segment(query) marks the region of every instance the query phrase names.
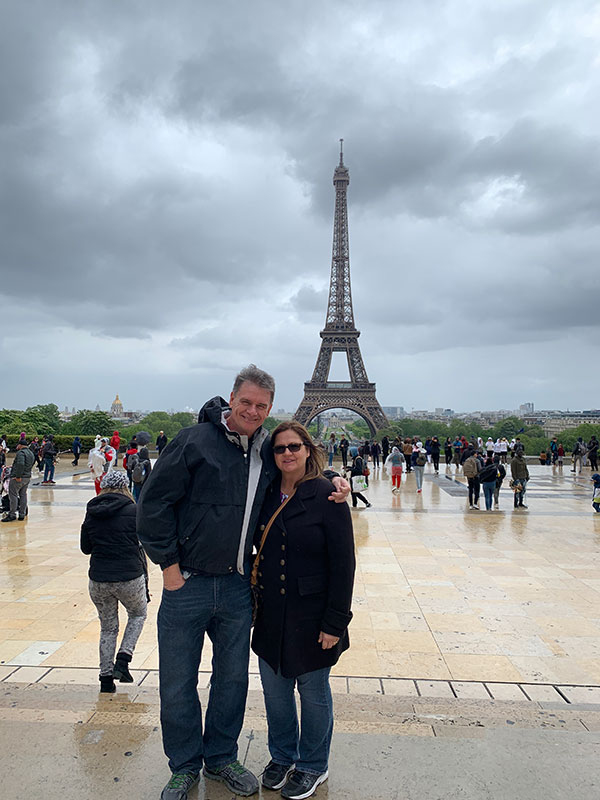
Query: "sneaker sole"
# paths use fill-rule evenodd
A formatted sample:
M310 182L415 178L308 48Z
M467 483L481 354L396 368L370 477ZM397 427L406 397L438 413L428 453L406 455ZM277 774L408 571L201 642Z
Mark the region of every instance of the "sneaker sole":
M320 775L312 788L307 792L301 794L289 795L281 795L287 800L302 800L311 796L316 790L321 783L328 779L328 770L324 774Z
M258 781L256 788L249 791L243 791L234 787L224 778L216 774L211 773L207 772L205 768L203 768L203 774L205 778L216 781L224 783L234 794L241 796L250 796L257 793L259 790Z
M269 785L265 783L264 778L261 778L261 782L262 786L270 790L277 790L281 789L286 782L289 776L295 767L292 764L287 771L283 779L278 783L273 785Z

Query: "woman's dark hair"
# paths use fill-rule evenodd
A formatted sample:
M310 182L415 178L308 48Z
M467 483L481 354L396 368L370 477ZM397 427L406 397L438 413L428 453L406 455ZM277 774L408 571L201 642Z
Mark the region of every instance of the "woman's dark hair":
M289 430L295 432L309 451L309 455L306 462L306 470L304 475L296 484L296 486L304 482L315 478L321 476L324 464L323 452L313 441L307 429L297 421L281 422L271 433L271 440L272 446L276 446L276 439L279 434Z

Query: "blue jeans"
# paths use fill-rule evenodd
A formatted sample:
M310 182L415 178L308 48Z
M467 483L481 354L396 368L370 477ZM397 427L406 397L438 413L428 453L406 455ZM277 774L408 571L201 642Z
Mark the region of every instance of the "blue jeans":
M329 453L328 456L328 465L330 468L333 464L333 461L334 453Z
M493 504L494 492L496 485L495 480L490 482L482 482L481 486L482 486L484 494L486 510L491 510Z
M248 686L249 643L252 612L248 566L244 577L236 573L220 576L193 576L187 579L183 587L173 592L163 590L158 622L160 692L163 745L172 772L199 773L203 763L214 770L237 759L237 740L242 729ZM210 691L203 732L202 711L197 691L198 675L205 632L213 644L212 673Z
M268 725L268 747L272 759L276 764L287 765L295 764L297 770L320 775L327 771L329 754L333 728L333 706L329 680L330 667L306 673L295 678L284 678L280 673L276 673L263 659L259 658L259 666L265 699ZM299 727L294 692L295 683L300 695L301 715L301 731Z
M53 458L44 458L44 474L43 481L52 481L54 477L55 467Z
M417 490L422 489L423 482L424 466L413 465L413 468L415 475Z

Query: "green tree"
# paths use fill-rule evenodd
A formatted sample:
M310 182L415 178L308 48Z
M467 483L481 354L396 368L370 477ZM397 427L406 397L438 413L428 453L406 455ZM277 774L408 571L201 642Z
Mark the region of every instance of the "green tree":
M2 409L0 412L0 435L18 433L24 430L24 424L21 418L21 412L16 410Z
M58 433L61 429L62 424L60 419L58 406L52 403L51 404L39 405L28 407L24 415L31 414L33 419L37 420L39 419L44 421L42 428L44 433Z
M75 414L69 422L63 424L61 433L67 435L93 435L110 436L115 429L114 423L110 416L104 411L100 411L83 410Z

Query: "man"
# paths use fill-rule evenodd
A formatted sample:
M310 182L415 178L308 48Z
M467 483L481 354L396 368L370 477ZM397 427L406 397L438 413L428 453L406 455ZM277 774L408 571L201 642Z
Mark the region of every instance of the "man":
M553 437L553 438L550 444L551 457L553 467L556 463L558 458L558 444L557 437Z
M46 439L40 451L40 457L44 465L44 475L42 484L47 485L53 485L57 482L54 481L55 464L55 460L58 456L58 452L54 443L54 436L51 434L46 437Z
M27 515L28 511L27 500L27 491L31 476L31 472L36 459L25 440L19 440L16 449L17 450L11 470L11 475L9 483L9 511L1 521L6 522L16 521L18 512L18 520L23 521Z
M468 483L469 501L469 506L471 510L479 510L480 481L479 476L481 469L481 464L476 451L470 448L464 452L468 454L463 464L463 471Z
M349 442L344 434L341 439L339 444L339 448L341 453L343 467L345 470L347 466L348 456Z
M159 456L168 443L168 439L162 430L161 430L156 440L156 446Z
M381 441L382 457L382 461L384 465L390 451L390 445L388 435L384 435Z
M527 482L529 479L529 474L526 462L525 462L523 450L517 450L511 462L511 474L514 483L520 482L522 487L519 492L515 492L514 501L514 507L528 508L524 501L525 497Z
M201 768L205 777L222 782L234 793L245 797L259 791L257 778L237 761L237 740L242 728L247 691L250 631L252 614L249 578L254 529L265 494L276 472L269 435L262 425L272 407L275 385L272 377L252 364L237 374L228 404L220 397L211 398L199 412L198 424L181 430L165 450L147 481L138 506L138 535L149 557L163 569L164 591L158 618L161 718L163 744L173 776L161 793L161 800L186 800L190 788L198 781ZM213 671L204 728L197 690L198 672L205 632L213 643ZM330 499L344 501L350 488L344 479L335 477L336 489Z
M578 437L573 448L572 454L573 464L573 468L570 472L577 472L577 466L579 462L579 475L582 471L583 459L587 452L587 448L584 442L582 437Z

